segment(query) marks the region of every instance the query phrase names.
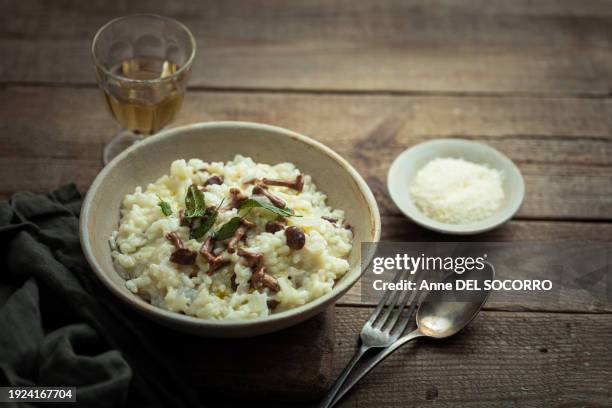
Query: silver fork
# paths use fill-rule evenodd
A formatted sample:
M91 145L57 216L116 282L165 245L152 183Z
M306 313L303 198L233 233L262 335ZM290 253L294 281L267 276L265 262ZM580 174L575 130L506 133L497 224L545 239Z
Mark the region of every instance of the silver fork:
M406 328L415 309L417 297L420 291L418 289L420 278L417 278L417 290L412 291L386 290L374 311L362 328L360 335L361 343L358 350L320 404L318 408L329 408L335 403L334 399L351 372L364 355L371 349L387 347L400 337ZM405 278L409 272L405 270L399 270L392 281L396 283ZM402 314L407 304L410 304L407 314L401 319ZM423 275L418 272L418 276Z

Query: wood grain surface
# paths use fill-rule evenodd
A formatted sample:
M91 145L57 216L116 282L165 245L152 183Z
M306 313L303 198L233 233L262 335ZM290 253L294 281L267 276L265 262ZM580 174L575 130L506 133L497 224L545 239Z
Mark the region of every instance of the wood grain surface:
M204 339L200 337L168 331L164 339L167 352L184 365L184 380L201 393L202 401L210 400L211 395L220 395L222 399L266 401L272 399L278 401L295 402L313 400L321 397L334 380L333 371L333 354L335 346L334 319L334 312L332 308L307 321L280 332L246 339Z
M496 292L488 301L484 309L491 310L522 311L585 312L599 313L612 311L612 304L609 297L609 275L603 274L586 286L583 281L591 269L587 268L588 255L577 255L574 260L571 254L572 246L578 246L580 251L585 247L600 248L600 254L610 253L612 237L612 223L602 223L533 221L511 221L496 230L470 237L450 237L421 228L403 217L385 216L383 220L383 241L398 242L441 242L445 241L482 243L497 242L513 243L506 248L510 258L496 265L496 278L501 280L512 279L551 279L556 290L550 292L532 291ZM373 277L357 282L341 300L339 304L354 305L374 305L382 295L371 287ZM529 256L529 247L533 246L535 253L542 252L542 265L549 265L558 263L558 254L553 250L558 244L567 254L567 263L562 273L534 266L524 268L530 263L514 262L511 258L512 249L524 257ZM565 240L570 243L562 244Z
M259 93L190 92L177 124L214 120L243 120L275 124L309 135L333 148L355 166L376 194L382 215L400 215L386 191L386 173L391 162L401 151L418 142L441 137L461 137L485 142L503 152L516 162L525 177L527 195L517 217L528 219L610 220L612 216L612 185L610 181L612 160L612 105L606 100L562 99L555 98L441 97L291 95ZM46 190L74 180L83 192L101 168L101 152L104 144L118 131L104 106L98 90L86 89L12 86L0 91L0 130L5 141L0 148L0 173L17 175L0 180L0 191L4 196L18 189Z
M376 368L339 406L344 407L488 407L608 407L612 401L612 354L609 349L612 336L612 315L532 313L483 312L466 330L455 337L442 341L424 340L406 345ZM336 336L335 373L339 373L356 349L358 330L371 312L370 308L336 308Z
M199 45L192 84L200 87L336 91L442 92L447 93L481 92L490 93L608 95L612 84L612 53L608 45L612 30L612 10L603 0L564 1L496 0L457 1L373 0L355 2L318 0L305 2L220 0L203 2L151 0L110 1L75 1L11 0L11 11L0 16L0 47L3 59L0 82L93 83L89 45L97 28L112 18L131 13L149 11L178 18L192 30Z
M606 314L533 313L484 311L460 335L441 341L422 339L409 343L385 360L357 385L337 406L345 408L395 407L492 408L523 407L537 408L564 407L609 407L612 400L612 355L608 346L612 335L612 315ZM333 371L334 376L338 375L357 349L359 330L373 309L372 307L336 307L335 325L336 337ZM212 406L233 407L236 403L224 399L212 402ZM266 406L288 406L271 395ZM311 407L312 403L306 402L302 404L292 403L293 407Z

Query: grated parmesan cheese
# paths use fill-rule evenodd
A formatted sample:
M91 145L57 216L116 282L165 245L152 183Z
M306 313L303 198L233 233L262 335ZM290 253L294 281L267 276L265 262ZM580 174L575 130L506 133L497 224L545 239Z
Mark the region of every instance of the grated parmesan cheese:
M435 158L418 171L410 187L410 195L415 205L427 216L443 223L456 224L464 224L479 221L488 217L500 208L504 195L501 171L461 159L449 158Z

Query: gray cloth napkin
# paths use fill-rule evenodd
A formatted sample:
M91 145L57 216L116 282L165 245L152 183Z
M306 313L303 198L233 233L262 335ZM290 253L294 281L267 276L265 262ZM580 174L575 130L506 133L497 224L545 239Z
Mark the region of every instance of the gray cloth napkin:
M0 386L77 386L77 403L66 406L104 407L109 406L183 407L199 405L196 394L180 376L182 367L170 359L163 349L172 344L172 333L140 317L116 300L95 277L82 254L78 234L78 218L82 199L74 185L68 185L49 194L17 193L8 201L0 201Z

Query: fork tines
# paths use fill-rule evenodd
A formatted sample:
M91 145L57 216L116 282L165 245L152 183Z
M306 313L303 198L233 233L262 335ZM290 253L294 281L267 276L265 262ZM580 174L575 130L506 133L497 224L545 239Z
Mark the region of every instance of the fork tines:
M366 326L386 333L393 337L399 337L406 328L410 321L420 297L421 291L419 288L423 275L420 270L413 274L406 270L399 270L395 275L392 282L396 284L402 281L414 281L416 285L416 290L397 290L387 289L370 317L366 323ZM407 305L409 305L405 318L401 319L400 318Z

